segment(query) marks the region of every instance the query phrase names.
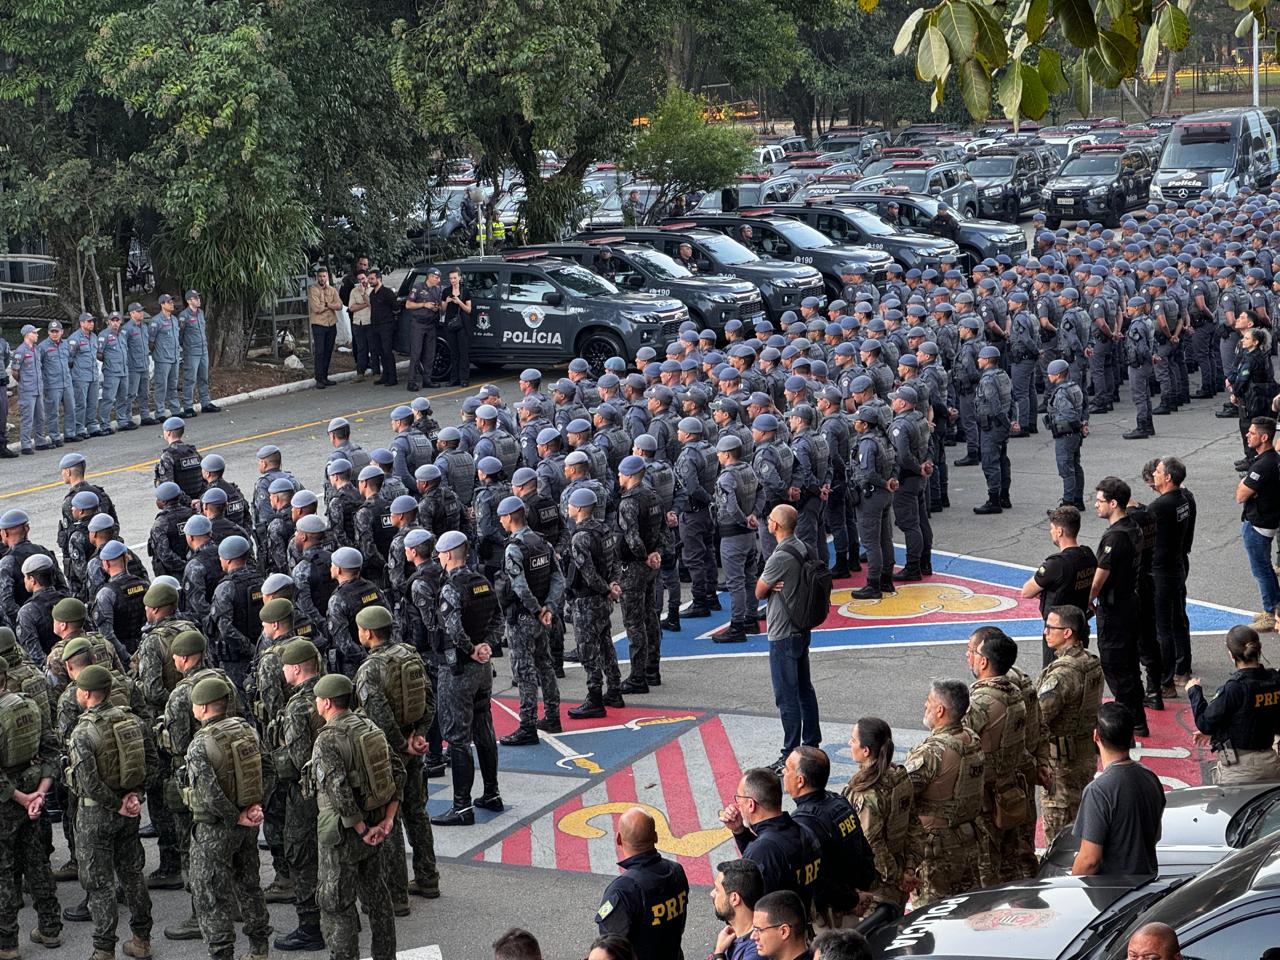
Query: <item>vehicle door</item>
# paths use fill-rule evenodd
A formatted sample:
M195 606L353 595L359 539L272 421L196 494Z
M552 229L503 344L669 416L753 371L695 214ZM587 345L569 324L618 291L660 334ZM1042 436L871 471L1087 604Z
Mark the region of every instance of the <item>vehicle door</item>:
M1018 193L1020 205L1024 209L1035 205L1041 188L1044 182L1044 169L1038 157L1032 152L1017 158L1015 165L1015 175L1018 179Z
M1136 152L1127 152L1120 157L1118 172L1119 186L1126 206L1131 207L1136 203L1138 190L1135 174L1136 170Z
M813 227L836 243L871 246L871 244L866 244L863 233L856 225L847 218L839 214L818 212L813 219Z
M756 248L756 252L761 256L782 260L794 260L797 256L798 252L791 243L774 228L764 223L754 222L752 224Z
M1144 205L1149 201L1151 183L1153 178L1154 168L1152 157L1144 150L1140 150L1135 153L1133 173L1134 179L1134 195L1131 202L1132 206Z
M508 357L512 349L518 349L520 357L551 358L562 356L566 344L573 343L572 331L578 311L571 299L539 269L515 267L511 270L500 302L499 315L500 322L499 345Z
M615 271L611 279L620 288L624 290L652 290L652 279L648 271L626 254L613 250L612 257L615 263ZM662 290L664 294L669 295L669 290Z
M464 264L461 268L462 283L471 291L472 306L470 354L474 357L481 358L498 356L501 351L500 343L501 287L501 270L493 267L471 267ZM441 343L444 338L441 330Z

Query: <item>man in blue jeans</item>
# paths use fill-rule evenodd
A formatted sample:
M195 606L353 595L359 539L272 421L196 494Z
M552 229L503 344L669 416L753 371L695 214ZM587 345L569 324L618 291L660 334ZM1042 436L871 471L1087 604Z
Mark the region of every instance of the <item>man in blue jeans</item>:
M1244 440L1256 455L1236 488L1235 500L1242 505L1242 539L1251 570L1259 586L1263 608L1251 625L1256 631L1275 630L1277 610L1280 606L1280 584L1273 566L1271 552L1276 532L1280 525L1280 457L1273 448L1276 420L1269 417L1256 417L1251 422Z
M766 562L755 589L756 599L768 599L766 617L772 684L783 727L783 741L780 758L771 766L775 773L780 773L790 752L799 745L820 746L821 736L816 695L810 676L809 652L810 632L797 628L790 613L802 605L798 602L800 558L808 555L809 548L796 536L797 512L793 506L783 504L774 508L767 517L768 531L777 540L777 547Z

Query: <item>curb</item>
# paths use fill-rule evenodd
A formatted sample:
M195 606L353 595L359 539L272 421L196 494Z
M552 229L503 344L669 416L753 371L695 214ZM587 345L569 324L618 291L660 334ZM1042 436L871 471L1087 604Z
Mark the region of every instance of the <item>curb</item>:
M222 398L215 398L215 403L221 407L228 407L249 402L288 395L306 390L315 389L315 381L312 377L301 380L262 388ZM357 375L354 370L331 375L331 379L337 383L353 381ZM407 370L409 360L397 361L397 372Z

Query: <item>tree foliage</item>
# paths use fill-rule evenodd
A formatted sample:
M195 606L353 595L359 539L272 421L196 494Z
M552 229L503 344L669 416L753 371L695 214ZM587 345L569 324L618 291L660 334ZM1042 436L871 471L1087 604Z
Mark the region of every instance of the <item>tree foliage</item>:
M652 181L658 189L649 202L649 211L664 209L677 195L695 192L703 192L724 186L749 165L752 155L749 140L743 131L721 124L709 124L706 119L707 101L674 86L659 103L650 120L626 155L626 165L635 176Z

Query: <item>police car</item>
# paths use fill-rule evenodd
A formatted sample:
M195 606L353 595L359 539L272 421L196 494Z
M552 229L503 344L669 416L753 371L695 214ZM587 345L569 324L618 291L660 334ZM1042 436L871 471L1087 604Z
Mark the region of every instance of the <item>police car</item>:
M1018 958L1022 960L1125 960L1127 940L1139 928L1149 922L1164 922L1177 930L1184 959L1196 960L1255 960L1280 944L1280 835L1274 834L1230 855L1198 877L1063 877L1006 884L938 900L870 936L873 958L931 957L937 960L965 958Z
M1047 224L1050 229L1056 229L1063 218L1108 219L1118 225L1126 211L1146 205L1150 195L1153 172L1153 166L1149 152L1138 145L1118 143L1084 145L1064 162L1056 174L1046 182L1042 195Z
M838 244L873 249L887 261L895 261L907 269L936 267L943 257L959 257L959 247L952 241L923 233L910 232L885 222L880 216L861 207L848 205L829 198L819 198L803 204L783 204L772 208L778 213L797 218ZM882 279L883 270L876 261L876 280ZM870 263L866 258L847 258Z
M804 183L801 177L788 173L778 175L763 172L743 175L734 183L719 190L707 191L690 213L711 214L771 203L784 201L794 194Z
M610 356L633 356L642 345L660 347L676 337L680 324L689 318L689 311L678 299L635 291L622 292L613 284L577 263L550 257L538 249L434 264L444 277L456 266L473 298L469 355L472 363L499 365L514 363L533 366L549 366L580 356L598 370ZM423 282L430 265L422 263L407 274L398 292L401 308L416 283ZM446 339L439 337L434 371L437 379L446 378L452 361Z
M1056 156L1048 167L1048 157L1028 144L1007 144L999 142L983 149L966 161L966 167L977 188L980 214L1016 223L1022 212L1040 206L1041 190L1046 180L1057 168Z
M978 199L976 187L964 164L959 162L944 162L928 159L894 160L888 170L877 176L868 178L860 183L859 187L864 189L877 188L885 184L895 184L907 187L914 192L924 193L940 198L968 217L978 216Z
M886 270L894 259L884 249L850 239L836 240L795 216L791 206L782 205L774 207L748 208L732 214L710 215L692 215L688 219L744 242L743 229L750 226L752 235L749 246L763 257L811 265L822 274L828 296L834 300L842 287L841 270L847 263L856 262L867 266L869 276L878 281L884 279Z
M823 276L811 266L763 258L731 237L704 227L691 219L650 226L609 231L585 231L574 239L589 241L602 236L617 236L652 247L672 257L676 256L682 243L690 243L700 274L727 274L752 283L760 290L766 315L775 322L785 310L797 310L806 296L824 298Z
M729 275L692 273L673 258L648 246L628 241L623 235L597 236L587 242L572 242L532 246L522 249L577 262L587 268L604 275L622 290L638 290L661 296L669 296L684 304L699 329L710 328L719 332L730 319L738 319L749 326L764 318L763 300L754 284ZM601 247L608 247L610 255L608 274L597 268Z
M1219 861L1233 851L1280 830L1280 783L1258 783L1204 786L1173 790L1167 793L1157 850L1161 875L1196 873ZM1068 829L1059 834L1042 859L1038 877L1068 876L1080 844Z

